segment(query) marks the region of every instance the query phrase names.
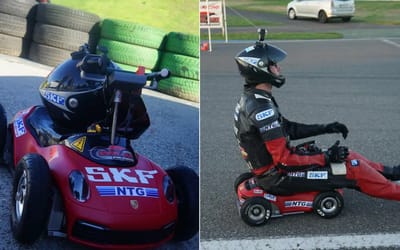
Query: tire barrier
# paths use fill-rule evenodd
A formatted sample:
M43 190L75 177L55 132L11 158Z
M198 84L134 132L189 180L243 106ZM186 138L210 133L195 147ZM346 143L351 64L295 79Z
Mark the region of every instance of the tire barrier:
M88 43L92 51L94 52L99 38L100 30L100 17L94 14L79 10L71 9L63 6L52 4L37 4L36 22L33 33L33 40L30 46L28 58L34 61L51 66L55 66L62 62L70 57L70 53L77 50L83 43Z
M164 46L164 41L166 36L165 32L155 28L139 24L126 21L111 19L104 19L102 23L101 32L101 37L106 39L118 41L130 44L139 45L145 47L157 49L161 50Z
M35 0L21 0L17 1L13 0L0 0L0 53L15 56L26 57L29 49L29 45L31 40L37 3Z
M171 72L171 77L167 79L160 81L159 90L170 95L196 102L199 102L199 87L200 89L199 80L199 36L175 32L170 32L167 36L165 46L165 48L160 61L160 68L168 68Z
M188 100L195 102L199 102L199 90L200 86L198 80L189 79L180 77L176 77L172 76L168 78L160 81L158 87L159 91L176 97Z
M83 43L88 43L92 53L96 53L96 46L105 46L108 50L108 56L124 70L136 71L138 66L144 66L147 72L168 68L171 72L171 78L160 81L158 90L167 94L199 103L199 36L174 32L169 33L153 27L116 19L107 19L101 20L97 15L83 11L48 3L38 3L34 0L0 0L0 53L15 56L26 57L33 61L50 66L55 66L69 58L71 52L76 51Z
M157 69L158 60L161 52L156 49L154 49L137 45L120 42L118 41L101 38L99 41L98 46L105 46L108 50L108 54L109 58L117 63L120 63L132 66L144 66L146 69L155 70Z

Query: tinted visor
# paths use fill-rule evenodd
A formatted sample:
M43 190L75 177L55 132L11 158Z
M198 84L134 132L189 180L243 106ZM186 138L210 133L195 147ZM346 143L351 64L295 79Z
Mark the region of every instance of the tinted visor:
M265 52L264 54L260 59L264 64L266 66L272 64L276 64L282 61L286 58L287 54L285 51L275 46L267 44L264 48Z

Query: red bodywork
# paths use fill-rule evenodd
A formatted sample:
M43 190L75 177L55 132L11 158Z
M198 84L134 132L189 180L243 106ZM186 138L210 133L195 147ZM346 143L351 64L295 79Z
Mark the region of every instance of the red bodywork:
M269 201L272 205L272 213L271 217L283 216L284 215L300 213L313 212L313 202L316 196L320 193L319 191L299 193L296 193L292 195L274 195L267 192L254 184L255 182L253 177L241 183L238 187L237 193L239 201L239 207L243 204L246 199L253 197L261 197ZM249 182L253 184L249 190L246 186L246 182ZM343 190L336 190L340 193L343 194Z
M29 153L37 153L44 157L48 163L55 186L61 194L66 222L65 232L70 240L92 247L108 249L116 248L120 249L145 248L153 248L171 239L173 234L177 218L177 205L176 196L173 202L168 202L164 195L163 186L163 179L167 174L164 170L139 154L136 154L137 164L132 167L107 166L96 163L82 156L78 151L61 144L52 145L42 148L31 133L27 119L36 107L32 107L16 114L11 124L11 132L13 137L14 165L25 155ZM81 202L74 198L71 192L68 176L75 170L80 171L84 176L89 186L90 193L87 201ZM92 236L84 235L90 231ZM111 189L113 194L107 193ZM113 238L113 240L106 239L108 237ZM150 241L143 240L148 237Z

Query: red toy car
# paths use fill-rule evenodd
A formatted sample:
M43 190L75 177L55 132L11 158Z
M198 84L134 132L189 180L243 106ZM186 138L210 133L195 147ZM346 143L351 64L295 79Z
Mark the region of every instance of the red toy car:
M149 74L128 72L120 70L104 55L90 54L84 45L72 58L54 69L44 84L49 84L40 88L42 100L46 101L44 106L36 106L28 108L17 113L7 127L7 142L4 146L6 121L3 106L0 110L0 149L4 154L5 161L11 168L14 175L11 208L11 226L14 237L21 243L33 243L45 231L51 236L60 236L91 247L110 249L154 248L172 239L179 241L188 240L198 232L199 205L198 176L190 167L178 166L165 170L136 152L131 146L130 140L138 137L145 128L138 128L133 125L144 123L135 121L136 110L133 116L125 130L118 128L119 111L124 112L125 93L136 93L134 101L129 101L129 106L141 104L140 93L148 80L158 80L169 76L169 72L165 70ZM95 114L103 113L90 110L74 121L74 112L67 113L91 98L87 96L83 100L75 95L80 89L69 92L57 91L65 85L77 79L86 86L95 86L96 92L91 93L96 97L107 97L112 101L103 103L106 108L104 112L111 122L98 122L86 129L83 120ZM66 82L57 82L52 77L56 77L61 71ZM78 67L78 73L67 72ZM95 108L101 109L102 105L96 104ZM63 118L68 117L64 124ZM68 122L77 127L69 126Z
M237 205L239 210L239 214L245 223L252 226L260 226L265 224L270 218L293 214L311 212L315 212L320 216L324 218L332 218L340 214L344 204L342 189L328 187L317 191L298 192L289 190L281 193L272 193L263 189L256 184L256 180L252 173L248 172L240 175L235 182L234 187L238 197ZM310 174L305 171L294 172L296 176L290 176L287 178L303 178ZM308 171L311 173L317 173L317 171ZM320 175L323 171L319 171Z

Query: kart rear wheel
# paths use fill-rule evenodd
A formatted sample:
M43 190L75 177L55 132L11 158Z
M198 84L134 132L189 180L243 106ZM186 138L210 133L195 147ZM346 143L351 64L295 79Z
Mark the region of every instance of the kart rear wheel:
M272 212L272 208L270 202L265 199L261 197L254 197L247 199L242 205L240 209L240 211L241 217L245 223L251 226L260 226L266 224L269 219L271 218Z
M6 143L7 135L7 120L6 113L3 106L0 103L0 164L3 164L3 161L4 147Z
M21 243L32 243L40 237L41 233L45 230L51 206L51 179L48 165L44 158L37 154L27 154L18 162L14 176L11 206L11 228L14 238Z
M234 189L235 193L236 193L240 184L246 180L251 178L252 176L253 178L253 174L249 172L245 172L247 173L243 173L236 178L234 184Z
M314 200L313 204L313 208L316 213L320 216L327 219L335 217L340 214L344 204L344 202L343 198L341 194L335 191L331 191L329 192L325 192L318 194Z
M172 180L175 186L178 203L178 221L176 227L174 239L176 241L185 241L190 239L198 233L199 227L199 178L196 172L189 167L181 166L177 166L172 168L167 169L166 171Z

